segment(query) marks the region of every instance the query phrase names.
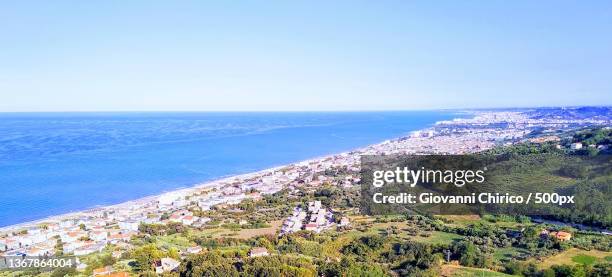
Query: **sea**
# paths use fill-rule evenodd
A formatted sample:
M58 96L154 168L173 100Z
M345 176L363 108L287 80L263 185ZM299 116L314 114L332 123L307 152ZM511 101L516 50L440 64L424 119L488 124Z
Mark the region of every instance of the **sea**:
M175 113L168 112L84 113L0 113L0 227L36 220L55 215L124 202L234 175L248 173L286 164L346 151L406 135L413 131L431 126L438 121L467 116L453 111L414 111L410 112L197 112Z

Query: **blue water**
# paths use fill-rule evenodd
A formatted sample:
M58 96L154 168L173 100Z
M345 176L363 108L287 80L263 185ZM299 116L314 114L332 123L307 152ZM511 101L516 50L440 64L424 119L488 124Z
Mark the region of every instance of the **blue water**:
M442 112L365 112L361 113L34 113L0 114L0 227L101 205L114 204L230 175L250 172L306 159L353 149L407 134L411 131L427 127L437 121L456 117L457 114Z

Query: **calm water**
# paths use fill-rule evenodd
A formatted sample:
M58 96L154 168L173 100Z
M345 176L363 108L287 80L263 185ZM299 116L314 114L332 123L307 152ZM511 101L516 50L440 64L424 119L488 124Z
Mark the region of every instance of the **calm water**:
M0 114L0 226L8 225L102 205L114 204L230 175L250 172L319 156L348 150L407 134L411 131L429 126L439 120L449 119L458 115L444 112L373 112L369 113L66 113Z

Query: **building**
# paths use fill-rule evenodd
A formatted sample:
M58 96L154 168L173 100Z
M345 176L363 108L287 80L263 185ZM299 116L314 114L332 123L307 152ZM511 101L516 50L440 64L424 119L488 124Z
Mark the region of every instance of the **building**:
M549 235L550 237L554 237L559 240L564 241L570 241L572 237L572 234L567 232L561 231L557 231L559 232L550 232Z
M193 246L195 247L190 247L186 249L186 252L190 254L196 254L201 252L202 251L202 247L198 246Z
M107 239L108 235L109 234L105 231L93 231L89 233L89 238L97 242L103 241Z
M10 238L0 239L0 250L4 249L3 251L14 249L16 249L20 247L20 245L19 241L13 238L9 237Z
M107 241L112 244L117 244L117 243L122 241L125 242L129 242L129 241L134 233L130 232L121 232L123 233L118 233L108 236Z
M159 261L155 262L155 265L154 263L156 273L159 274L166 272L170 272L175 270L179 267L180 263L180 262L171 258L163 258Z
M350 223L350 221L348 217L342 217L339 224L340 227L348 226Z
M570 146L571 149L574 150L578 150L582 148L583 147L582 143L578 142L576 143L572 143Z
M74 220L67 220L59 222L59 227L62 228L69 228L75 225L75 224Z
M80 231L73 231L61 234L60 237L61 241L64 243L69 243L74 242L78 240L83 237L87 237L87 233L83 231L79 230Z
M77 266L76 267L77 271L84 271L87 267L88 265L86 263L78 262Z
M28 256L46 256L54 254L55 250L52 248L31 247L30 247L25 253Z
M181 223L185 225L192 225L197 218L191 215L187 215L183 217Z
M133 220L128 220L130 221L122 221L118 223L119 227L123 230L138 231L138 228L141 222Z
M318 213L318 212L321 207L321 201L313 201L308 203L308 211L312 213Z
M93 253L100 252L104 249L105 245L104 243L97 243L93 244L90 244L74 249L73 254L76 256L80 256L87 255Z
M262 247L255 247L254 249L253 247L249 253L249 257L257 257L268 256L269 254L268 250L266 248Z
M309 223L304 225L304 230L309 231L314 231L316 232L317 230L317 226L318 228L317 224L313 223Z
M114 272L116 273L112 273L108 275L106 276L108 277L130 277L129 273L127 272Z

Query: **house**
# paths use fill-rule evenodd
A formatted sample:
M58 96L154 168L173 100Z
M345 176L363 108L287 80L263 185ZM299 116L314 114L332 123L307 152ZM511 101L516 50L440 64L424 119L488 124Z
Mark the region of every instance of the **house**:
M180 264L180 262L171 258L162 258L161 260L154 263L156 273L159 274L166 272L170 272L178 268Z
M161 217L159 216L151 215L153 216L149 216L143 220L144 223L149 224L156 224L160 223Z
M78 262L77 266L76 267L77 271L84 271L87 267L88 265L85 263Z
M210 210L212 205L211 204L209 201L199 201L197 204L199 208L203 211L207 211Z
M93 270L93 276L104 276L109 275L113 272L113 268L111 266L107 266L105 267L97 268Z
M131 220L129 221L122 221L118 223L119 227L123 230L138 231L138 227L139 227L140 223L139 221Z
M97 252L101 252L104 249L105 245L104 243L95 243L93 244L88 244L75 249L74 248L73 254L76 256L81 256L86 255Z
M66 221L61 221L59 224L60 227L63 228L69 228L75 225L75 224L74 220L64 220Z
M549 236L557 238L559 240L563 241L567 241L571 240L572 236L572 234L567 232L561 231L557 231L559 232L550 232Z
M91 230L102 229L106 224L106 222L102 220L93 220L86 223L85 222L86 228L87 230Z
M31 237L26 235L20 235L22 236L17 236L15 237L17 240L20 246L20 247L24 247L33 245L34 243Z
M183 223L181 224L188 225L192 225L196 219L197 218L191 215L187 215L183 217L181 222Z
M572 143L570 146L571 149L574 150L578 150L582 148L583 147L582 143L578 142L576 143Z
M39 234L43 231L39 228L35 227L31 227L26 229L27 233L27 234L32 235Z
M269 254L267 249L263 247L254 247L256 248L252 248L249 253L249 257L257 257L268 256Z
M168 220L171 222L177 223L181 223L182 219L182 216L178 214L175 213L170 216Z
M350 221L348 217L342 217L339 224L340 227L348 226L350 223Z
M72 231L61 235L60 238L63 243L69 243L74 242L78 240L82 237L86 237L87 235L88 234L83 231Z
M41 243L46 241L47 239L47 235L46 233L38 232L36 233L28 234L29 239L31 240L33 244Z
M196 254L201 252L202 251L202 247L198 246L193 246L195 247L190 247L186 249L186 252L190 254Z
M99 241L103 241L107 239L108 233L105 231L93 231L89 233L89 237L93 240L99 242Z
M128 277L130 276L128 272L114 272L116 273L112 273L108 275L105 276L109 277Z
M79 248L85 245L85 242L81 241L74 241L72 242L64 243L63 248L63 252L66 253L73 253L75 249Z
M0 250L3 250L2 245L4 245L4 251L10 250L12 249L16 249L20 247L20 245L19 241L13 238L9 237L10 238L0 239Z
M121 233L113 234L108 237L108 241L112 244L116 244L121 241L126 242L128 242L131 238L133 233L131 232L123 232Z
M189 205L190 202L184 199L180 199L173 201L172 204L173 207L178 208L184 207L188 205Z
M318 212L321 207L321 201L313 201L308 203L308 211L314 213L318 213Z
M161 195L158 199L158 202L160 206L168 206L172 205L172 203L183 198L183 196L178 192L172 192Z
M313 223L309 223L304 225L304 229L307 231L317 231L317 226L318 228L317 224Z
M32 247L28 249L25 254L28 256L46 256L51 255L55 252L53 248L44 248L36 247Z
M56 231L60 229L60 225L58 223L52 222L51 223L47 223L45 224L46 228L46 230L51 231Z

